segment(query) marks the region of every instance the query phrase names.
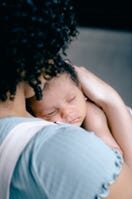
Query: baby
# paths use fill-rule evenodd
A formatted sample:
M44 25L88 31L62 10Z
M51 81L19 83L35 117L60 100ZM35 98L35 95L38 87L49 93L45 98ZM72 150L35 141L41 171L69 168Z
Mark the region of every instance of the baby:
M57 76L51 79L44 85L43 92L44 94L42 100L38 101L33 97L29 99L28 100L28 106L33 115L40 118L50 121L55 122L60 122L69 123L75 125L80 126L86 129L86 130L93 131L95 132L97 136L101 137L102 140L112 148L116 148L120 150L118 145L112 136L110 130L109 125L107 121L107 119L103 111L97 106L88 99L83 93L76 73L74 69L71 65L68 65L64 66L63 70L61 69Z

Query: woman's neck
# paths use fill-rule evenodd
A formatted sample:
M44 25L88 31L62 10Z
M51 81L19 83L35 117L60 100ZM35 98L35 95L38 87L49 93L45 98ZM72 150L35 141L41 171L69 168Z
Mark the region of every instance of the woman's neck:
M0 118L5 117L12 116L27 117L31 117L31 115L27 112L26 107L25 100L25 96L23 87L19 86L19 88L17 88L16 94L14 99L13 101L9 100L7 100L4 102L1 101L0 104Z

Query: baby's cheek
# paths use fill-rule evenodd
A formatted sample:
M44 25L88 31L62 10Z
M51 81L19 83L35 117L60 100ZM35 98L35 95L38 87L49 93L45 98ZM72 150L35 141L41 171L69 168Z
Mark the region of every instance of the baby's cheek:
M51 119L46 116L40 114L36 114L36 117L49 121L51 121Z

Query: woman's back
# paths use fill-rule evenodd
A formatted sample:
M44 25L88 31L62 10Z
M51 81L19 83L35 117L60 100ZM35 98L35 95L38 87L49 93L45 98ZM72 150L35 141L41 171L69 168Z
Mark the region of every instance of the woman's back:
M28 198L51 199L53 198L58 199L81 199L92 199L99 198L107 196L110 184L114 182L119 174L122 167L122 159L120 155L116 152L114 152L92 133L88 133L82 129L68 125L60 124L55 125L46 127L37 134L30 142L26 147L19 159L16 166L12 179L10 190L11 195L10 198L24 199ZM0 125L3 129L5 125L5 135L6 133L6 127L10 125L15 118L11 118L1 119L0 121ZM39 119L32 119L16 118L16 124L19 122L32 120L34 121ZM123 183L126 178L122 177L119 178L123 178ZM109 196L110 199L115 199L113 198ZM111 186L114 187L116 183ZM74 186L74 192L72 191ZM117 199L117 193L115 198Z

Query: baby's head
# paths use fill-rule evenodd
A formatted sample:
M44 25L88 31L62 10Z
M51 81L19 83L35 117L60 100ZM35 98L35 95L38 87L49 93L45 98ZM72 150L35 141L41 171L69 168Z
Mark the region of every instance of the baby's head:
M60 71L57 76L49 80L45 85L43 89L43 96L42 100L38 101L33 96L29 101L28 99L28 103L33 114L37 117L39 117L49 121L56 122L63 122L78 125L76 126L81 126L86 115L86 101L85 97L81 91L79 81L76 73L74 69L71 65L67 64L62 68L61 67Z

